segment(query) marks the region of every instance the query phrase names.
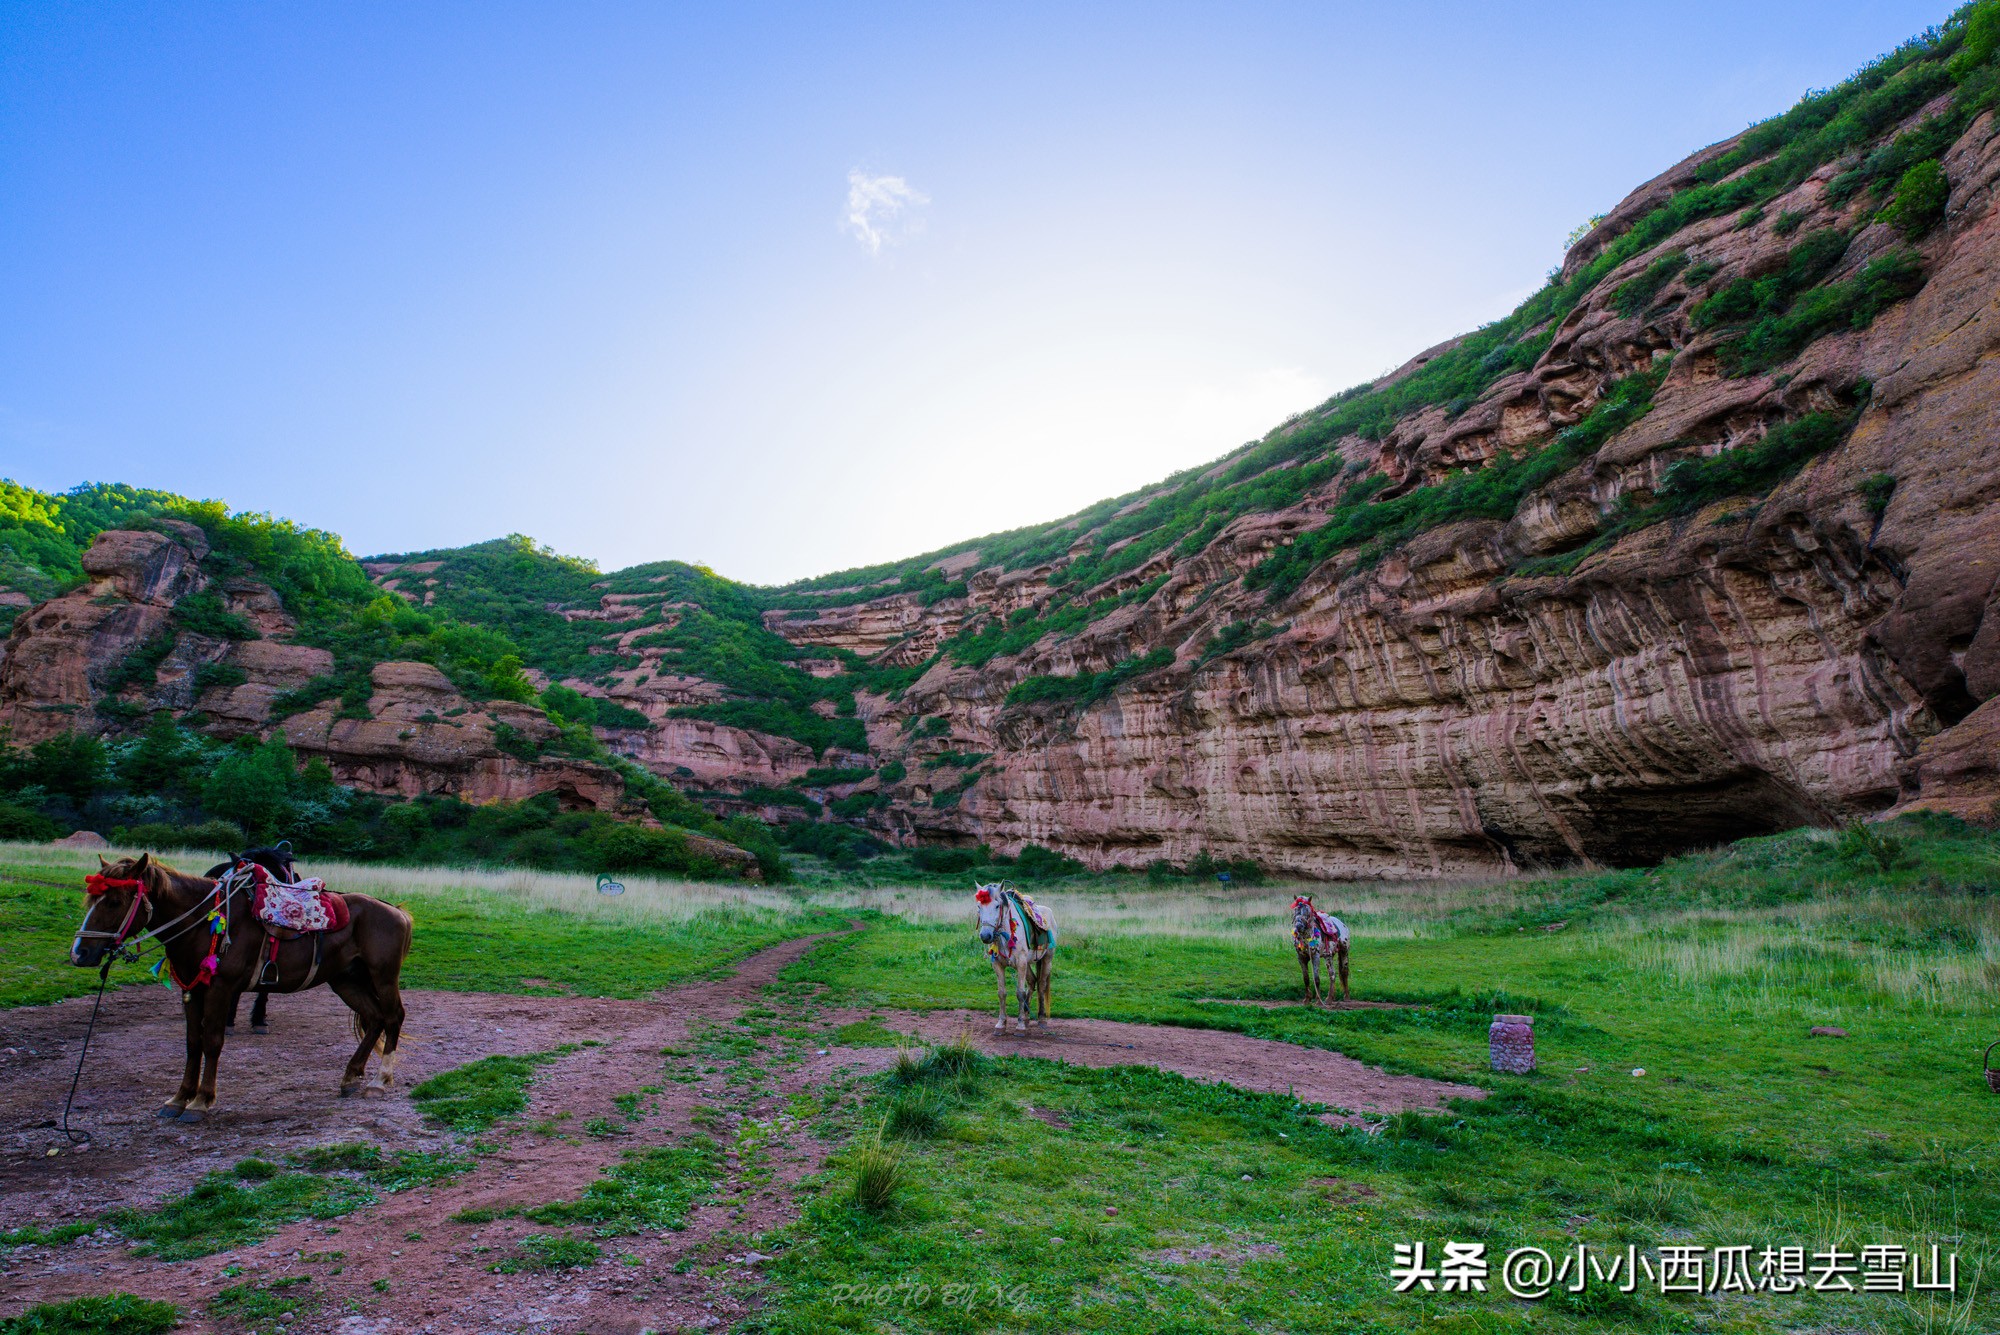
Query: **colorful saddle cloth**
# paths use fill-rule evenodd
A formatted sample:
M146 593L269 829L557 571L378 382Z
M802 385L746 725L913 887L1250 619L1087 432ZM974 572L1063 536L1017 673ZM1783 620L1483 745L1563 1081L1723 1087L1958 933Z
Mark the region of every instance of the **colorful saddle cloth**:
M1043 945L1053 946L1056 941L1056 931L1052 916L1047 909L1036 904L1030 897L1019 891L1009 888L1005 892L1012 900L1019 916L1029 924L1029 946L1038 948Z
M1348 930L1340 919L1331 915L1321 912L1314 908L1313 913L1317 921L1320 935L1324 940L1341 947L1346 947L1349 943Z
M258 919L268 927L282 931L303 932L339 931L350 922L350 910L343 896L327 890L321 878L307 878L295 883L281 882L272 877L261 865L251 864L250 869L254 891L254 907Z

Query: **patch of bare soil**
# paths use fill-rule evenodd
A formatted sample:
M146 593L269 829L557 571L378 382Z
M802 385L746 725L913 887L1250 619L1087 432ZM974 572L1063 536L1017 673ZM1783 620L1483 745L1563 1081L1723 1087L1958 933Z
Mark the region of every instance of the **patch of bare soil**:
M719 1329L750 1313L759 1299L754 1236L794 1220L793 1188L821 1167L828 1149L787 1113L788 1099L888 1065L893 1050L786 1045L781 1035L762 1039L758 1079L745 1085L725 1069L682 1064L685 1083L668 1078L662 1048L683 1046L767 999L763 989L813 944L801 939L758 953L723 980L684 985L645 1001L413 991L398 1087L388 1098L337 1099L337 1077L352 1047L345 1008L326 990L274 998L269 1036L239 1030L224 1052L219 1109L205 1122L187 1126L152 1116L178 1079L183 1027L172 993L136 987L107 995L73 1120L95 1136L85 1149L70 1148L55 1127L91 1002L87 999L1 1013L0 1080L0 1229L92 1218L113 1206L154 1206L250 1154L273 1160L316 1145L360 1141L392 1152L450 1147L406 1098L409 1084L488 1055L530 1053L590 1042L542 1069L517 1133L488 1137L500 1148L458 1179L392 1194L339 1220L290 1223L262 1242L178 1264L138 1258L111 1233L0 1257L0 1315L46 1300L118 1290L171 1301L197 1314L223 1285L311 1276L287 1329L297 1335L465 1335L494 1331L614 1333ZM1385 1113L1483 1094L1477 1088L1390 1075L1335 1053L1214 1031L1059 1018L1047 1029L996 1035L989 1012L884 1015L894 1027L943 1041L969 1029L981 1051L1046 1057L1097 1067L1138 1063L1359 1112ZM725 1180L679 1231L604 1239L605 1260L584 1270L491 1272L536 1227L518 1219L454 1223L459 1211L502 1211L576 1197L625 1151L670 1143L705 1129L729 1148L729 1128L715 1125L716 1109L771 1125L769 1154L729 1152ZM614 1097L658 1086L630 1134L596 1139L584 1124L615 1115ZM234 1331L243 1323L202 1315L189 1328ZM863 1013L819 1010L815 1026L838 1025Z
M20 1249L0 1273L0 1314L58 1298L118 1290L171 1301L194 1313L223 1285L311 1275L316 1302L300 1304L289 1331L352 1334L425 1331L443 1335L500 1330L607 1332L720 1328L752 1310L756 1275L747 1239L793 1219L792 1186L819 1168L826 1149L784 1113L786 1096L833 1081L844 1069L879 1068L887 1054L839 1049L772 1066L772 1080L746 1093L715 1072L692 1084L665 1080L662 1048L683 1044L697 1027L735 1018L811 941L778 945L746 961L731 978L675 988L658 1002L412 991L398 1088L388 1099L337 1099L337 1077L352 1046L345 1008L326 990L273 998L271 1035L252 1038L244 1024L224 1052L218 1112L196 1126L160 1121L152 1113L177 1082L182 1041L178 1004L163 991L139 987L107 995L73 1123L95 1133L87 1150L46 1154L66 1142L54 1128L88 1012L89 1000L0 1013L5 1047L17 1048L0 1075L0 1228L90 1218L113 1206L148 1206L186 1191L204 1171L323 1144L361 1140L389 1151L444 1148L450 1139L426 1127L404 1090L427 1076L491 1054L520 1054L597 1040L543 1069L522 1122L557 1126L561 1134L494 1137L501 1150L455 1181L385 1196L375 1205L333 1221L301 1220L257 1244L171 1265L132 1256L107 1233L63 1246ZM684 1231L605 1239L606 1261L583 1271L491 1273L522 1235L545 1230L511 1218L474 1226L450 1221L460 1210L529 1207L577 1196L625 1151L674 1142L695 1129L695 1110L719 1107L777 1125L768 1159L747 1165L731 1151L715 1202L695 1208ZM584 1133L587 1120L615 1116L613 1097L657 1085L656 1108L626 1135L602 1140ZM234 1329L237 1323L197 1319L193 1329ZM720 1273L675 1272L684 1259Z
M1419 1009L1414 1004L1356 1000L1309 1003L1302 1000L1208 998L1196 998L1196 1004L1242 1006L1264 1009L1312 1009L1342 1011L1381 1009Z
M1046 1028L1032 1027L1025 1035L1012 1021L1004 1035L993 1030L993 1012L941 1011L922 1015L890 1013L882 1023L940 1042L965 1031L983 1052L1051 1058L1085 1066L1147 1065L1202 1081L1219 1081L1247 1090L1282 1093L1356 1114L1436 1108L1447 1098L1484 1098L1485 1091L1477 1087L1387 1073L1335 1052L1221 1031L1087 1019L1054 1018ZM1351 1123L1359 1118L1327 1115L1322 1120Z

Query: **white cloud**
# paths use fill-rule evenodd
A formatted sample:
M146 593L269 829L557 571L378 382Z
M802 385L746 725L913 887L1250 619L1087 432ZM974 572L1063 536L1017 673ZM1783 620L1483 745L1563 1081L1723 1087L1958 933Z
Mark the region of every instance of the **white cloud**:
M930 202L929 197L899 176L871 175L856 169L848 173L848 192L844 228L856 237L872 255L879 256L885 244L895 244L921 231L923 219L915 212Z

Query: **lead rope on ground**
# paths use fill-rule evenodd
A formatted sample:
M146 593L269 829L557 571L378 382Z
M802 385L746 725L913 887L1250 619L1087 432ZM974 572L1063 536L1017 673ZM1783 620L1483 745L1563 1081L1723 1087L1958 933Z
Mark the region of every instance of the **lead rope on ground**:
M117 956L109 955L100 968L100 982L72 1080L59 1123L59 1128L72 1144L87 1143L93 1139L91 1132L73 1130L68 1124L75 1095L79 1086L85 1060L108 981L109 971Z

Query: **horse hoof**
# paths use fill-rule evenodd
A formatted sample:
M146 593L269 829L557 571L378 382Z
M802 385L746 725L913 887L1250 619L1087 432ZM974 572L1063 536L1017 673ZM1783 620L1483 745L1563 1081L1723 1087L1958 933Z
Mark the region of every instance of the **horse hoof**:
M192 1109L185 1109L180 1112L176 1120L185 1124L192 1124L201 1122L207 1116L203 1111Z
M268 1025L257 1024L253 1024L251 1031L253 1035L266 1035L270 1032Z
M167 1103L157 1110L155 1116L163 1120L178 1120L181 1116L183 1108Z

